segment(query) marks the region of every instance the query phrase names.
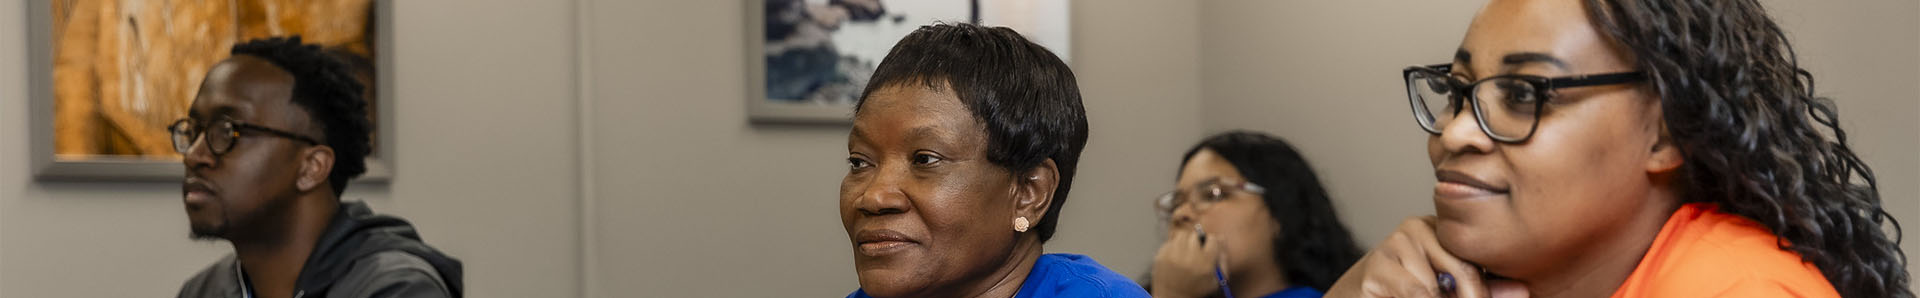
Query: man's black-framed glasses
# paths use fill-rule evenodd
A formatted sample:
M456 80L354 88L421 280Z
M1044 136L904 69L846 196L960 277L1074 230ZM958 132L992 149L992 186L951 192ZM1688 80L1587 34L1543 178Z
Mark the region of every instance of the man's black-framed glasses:
M303 142L309 145L321 145L317 139L300 134L242 122L228 117L221 117L209 122L201 123L190 118L182 119L175 122L168 127L174 149L182 155L186 155L200 138L205 135L205 141L212 154L216 156L222 155L228 152L233 148L244 131L259 132Z
M1546 101L1553 96L1554 89L1631 83L1643 81L1646 75L1640 71L1549 78L1540 76L1517 74L1498 75L1471 82L1465 82L1450 75L1451 64L1407 67L1403 72L1409 99L1415 119L1425 131L1437 136L1457 116L1463 103L1469 103L1482 131L1492 139L1510 144L1527 141L1538 126Z

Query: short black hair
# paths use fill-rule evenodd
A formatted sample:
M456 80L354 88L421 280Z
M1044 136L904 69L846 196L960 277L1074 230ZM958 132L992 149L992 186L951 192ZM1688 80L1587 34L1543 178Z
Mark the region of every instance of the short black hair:
M1034 228L1042 242L1049 240L1054 233L1061 209L1069 193L1079 157L1088 139L1088 124L1075 76L1068 65L1043 46L1033 43L1009 28L958 23L923 26L900 40L878 66L856 104L856 114L869 95L881 88L905 84L921 84L928 88L949 87L985 128L988 161L1016 174L1031 170L1051 158L1058 167L1060 178L1047 212Z
M264 59L294 76L291 100L295 105L304 109L322 134L316 137L334 151L335 159L328 180L336 196L342 195L349 181L365 172L365 157L371 153L370 134L372 125L367 113L367 103L362 96L365 86L357 80L349 67L319 45L303 44L299 35L288 37L274 37L252 40L233 46L230 53L234 55L245 55Z
M1182 158L1181 167L1203 149L1210 150L1232 165L1247 181L1264 187L1267 191L1262 197L1268 211L1281 228L1279 236L1272 239L1275 261L1286 275L1289 284L1311 287L1324 293L1350 267L1363 256L1349 231L1340 221L1330 198L1311 166L1297 150L1282 139L1258 132L1235 130L1208 137L1189 150Z

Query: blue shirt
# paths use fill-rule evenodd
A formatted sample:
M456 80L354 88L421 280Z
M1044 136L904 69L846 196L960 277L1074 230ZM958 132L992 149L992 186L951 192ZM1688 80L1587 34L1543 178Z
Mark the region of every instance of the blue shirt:
M1131 280L1101 265L1089 257L1076 254L1046 254L1039 257L1016 295L1016 298L1075 297L1146 298L1150 298L1149 294ZM872 298L861 290L856 290L847 298Z
M1275 293L1263 297L1266 298L1319 298L1323 296L1323 293L1310 287L1302 286L1294 286Z

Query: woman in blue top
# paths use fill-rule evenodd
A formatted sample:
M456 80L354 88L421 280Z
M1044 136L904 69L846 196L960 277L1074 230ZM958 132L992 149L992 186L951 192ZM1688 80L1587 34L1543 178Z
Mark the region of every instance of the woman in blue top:
M1292 146L1280 139L1256 132L1235 131L1208 137L1184 154L1175 190L1160 197L1155 203L1169 234L1158 253L1149 280L1154 296L1164 298L1189 297L1260 297L1287 298L1320 297L1362 254L1346 227L1339 220L1332 203L1312 168Z
M1082 255L1043 253L1042 244L1052 236L1089 132L1073 73L1066 64L1042 46L1030 42L1008 28L959 24L938 24L920 28L899 41L877 68L855 108L847 159L849 170L840 187L840 218L851 242L860 288L848 297L1148 297L1138 285Z

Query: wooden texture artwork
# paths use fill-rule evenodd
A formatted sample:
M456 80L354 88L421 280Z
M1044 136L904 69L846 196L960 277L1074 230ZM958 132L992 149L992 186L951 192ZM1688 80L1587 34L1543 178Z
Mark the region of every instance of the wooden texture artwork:
M115 0L52 0L52 33L55 153L62 159L81 159L105 156L164 159L178 159L164 127L185 116L205 72L214 64L228 57L228 50L236 43L261 37L301 35L305 42L324 45L337 53L358 55L359 61L372 61L370 0L243 0L217 1ZM371 69L360 69L363 74L372 74Z

